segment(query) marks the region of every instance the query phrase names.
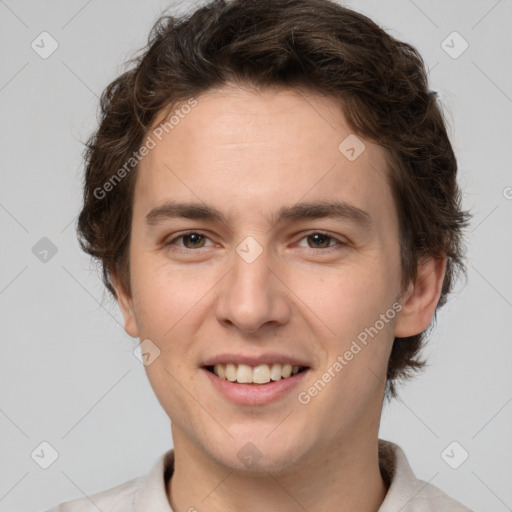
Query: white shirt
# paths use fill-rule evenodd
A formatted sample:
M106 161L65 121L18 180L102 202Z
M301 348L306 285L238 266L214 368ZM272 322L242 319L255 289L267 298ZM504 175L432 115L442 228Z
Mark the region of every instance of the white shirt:
M61 504L48 512L113 512L172 512L166 493L166 483L172 475L174 460L174 450L169 450L160 457L150 472L144 477L137 478L111 489L86 497ZM436 487L416 478L402 449L397 445L388 441L379 440L379 453L381 469L389 478L390 486L383 502L377 512L471 512L470 510L452 499Z

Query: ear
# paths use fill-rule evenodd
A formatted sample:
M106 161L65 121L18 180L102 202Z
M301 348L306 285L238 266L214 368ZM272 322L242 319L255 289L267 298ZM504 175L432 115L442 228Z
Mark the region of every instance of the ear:
M110 274L111 280L116 292L118 303L124 319L124 329L131 337L135 338L139 337L138 329L134 312L133 304L133 300L130 294L122 283L116 271L111 271Z
M446 254L438 257L430 257L422 261L418 265L418 269L417 276L414 282L409 283L407 290L400 301L403 307L398 316L395 326L395 337L407 337L416 335L426 330L432 320L441 294L446 268Z

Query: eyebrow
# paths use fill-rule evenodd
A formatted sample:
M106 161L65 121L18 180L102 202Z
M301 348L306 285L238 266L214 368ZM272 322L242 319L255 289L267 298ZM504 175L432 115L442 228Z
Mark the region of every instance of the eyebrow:
M317 201L300 203L290 206L283 206L271 216L271 222L275 225L290 222L305 220L326 218L341 219L349 221L362 227L369 227L371 223L371 217L367 212L344 201ZM227 224L227 218L217 209L203 203L180 203L172 201L168 201L153 208L146 216L147 225L154 226L168 219L177 218L197 219Z

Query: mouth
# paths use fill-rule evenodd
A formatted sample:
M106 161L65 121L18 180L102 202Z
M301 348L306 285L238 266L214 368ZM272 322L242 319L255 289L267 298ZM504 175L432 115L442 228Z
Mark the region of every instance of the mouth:
M200 367L201 373L206 378L207 388L213 389L216 395L237 405L256 406L281 402L292 399L292 392L301 386L303 387L308 375L313 371L313 367L308 365L309 359L276 353L257 354L223 353L203 360Z
M310 367L298 365L276 363L268 364L260 364L253 366L247 364L225 363L206 366L203 368L215 375L222 380L240 384L263 385L282 380L289 379L308 370Z

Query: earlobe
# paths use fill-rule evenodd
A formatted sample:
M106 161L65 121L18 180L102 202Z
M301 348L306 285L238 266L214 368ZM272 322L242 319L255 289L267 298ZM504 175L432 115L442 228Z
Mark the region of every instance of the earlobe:
M123 285L116 271L111 271L110 275L112 283L116 292L118 303L124 319L124 328L128 335L134 338L138 338L139 337L137 324L133 306L133 299Z
M418 269L417 276L414 282L410 284L401 301L403 307L397 319L395 326L395 337L407 337L416 335L426 330L433 318L441 294L446 268L446 255L436 257L429 257L418 264Z

